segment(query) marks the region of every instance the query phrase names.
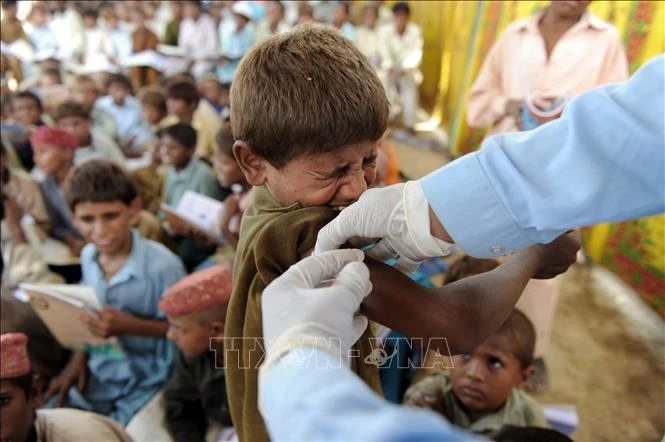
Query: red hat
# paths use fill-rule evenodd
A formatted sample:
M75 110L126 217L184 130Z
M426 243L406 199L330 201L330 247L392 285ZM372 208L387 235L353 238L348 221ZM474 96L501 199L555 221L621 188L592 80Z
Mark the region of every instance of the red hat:
M227 303L230 298L232 290L232 272L226 267L217 265L210 268L193 273L179 281L168 289L159 304L159 309L172 317L177 317L201 311L214 306Z
M30 141L32 145L41 145L45 144L65 148L74 149L78 147L78 141L72 134L60 128L53 126L40 126L35 129L30 137Z
M25 375L31 371L30 362L28 355L27 346L28 339L26 335L22 333L8 333L0 335L0 378L13 378Z

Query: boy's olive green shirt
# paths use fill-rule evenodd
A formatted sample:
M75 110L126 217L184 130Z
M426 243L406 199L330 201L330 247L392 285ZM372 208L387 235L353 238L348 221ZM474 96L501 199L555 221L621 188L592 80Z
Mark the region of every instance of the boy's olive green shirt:
M253 200L242 217L239 242L234 264L233 293L229 304L225 328L225 361L228 397L233 424L241 441L261 442L270 440L258 408L258 369L264 357L262 335L261 294L268 284L309 253L314 247L318 231L336 216L336 212L329 207L301 207L298 203L284 208L264 186L254 188ZM381 392L377 367L363 362L365 357L371 353L371 332L368 328L354 348L360 351L360 357L353 360L351 368L375 391Z
M521 427L532 426L545 428L549 427L543 412L540 406L535 399L521 389L513 389L508 396L504 405L492 413L486 415L472 422L454 394L451 381L449 375L443 372L437 372L412 385L406 392L403 402L408 405L414 405L424 398L431 398L435 399L434 407L452 424L478 434L483 434L491 437L505 425L512 425Z

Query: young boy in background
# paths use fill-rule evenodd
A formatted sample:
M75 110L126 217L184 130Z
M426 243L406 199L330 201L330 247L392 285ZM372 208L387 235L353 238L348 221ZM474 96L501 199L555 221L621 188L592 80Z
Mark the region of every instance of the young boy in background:
M59 105L56 112L56 124L73 135L77 139L78 147L75 152L74 159L74 164L77 165L89 159L98 158L113 161L121 165L125 163L125 158L120 147L113 140L103 133L94 129L90 114L82 105L74 101L68 100Z
M38 409L40 403L38 385L33 376L28 349L28 336L22 333L8 333L0 335L0 396L2 400L2 407L0 413L0 440L10 442L53 441L64 442L93 441L128 442L132 440L117 423L103 416L74 409L58 409L52 410Z
M156 86L143 87L139 92L138 96L142 109L142 114L144 119L148 124L153 134L156 134L163 126L163 120L168 116L168 111L166 101L166 96L162 89Z
M108 161L90 160L75 169L66 184L65 194L75 219L76 225L88 243L81 254L82 284L94 287L102 308L96 317L86 315L83 320L92 332L102 337L117 336L125 353L123 358L115 359L102 354L75 353L68 365L59 376L52 381L47 392L47 397L58 395L60 403L104 414L126 425L130 419L165 383L170 372L175 352L173 347L165 338L168 325L157 306L166 289L186 275L180 259L162 245L145 239L129 226L141 209L134 184L120 167Z
M214 266L207 269L193 273L172 286L160 301L159 309L167 314L169 325L167 337L173 341L180 351L177 356L173 373L163 393L165 401L165 423L174 440L178 442L204 442L209 421L227 427L232 425L227 401L225 380L223 366L223 348L224 326L227 307L232 289L232 273L227 267Z
M213 106L204 100L200 100L200 95L198 89L192 81L175 81L167 87L167 104L168 112L170 117L169 124L179 122L191 125L196 131L197 135L196 154L201 158L211 162L215 149L215 137L221 126L221 122Z
M264 356L254 345L244 345L243 337L261 337L261 295L266 285L313 250L318 230L333 219L339 209L355 202L374 180L377 144L386 129L389 108L383 87L366 58L339 31L319 26L301 26L293 31L260 42L246 55L236 73L231 91L231 123L235 139L234 154L248 182L255 187L253 199L243 217L234 270L234 292L230 301L225 330L226 373L230 407L235 428L241 440L268 441L268 435L257 407L257 368ZM573 262L576 249L564 240L545 247L539 246L521 251L495 271L437 289L424 288L390 267L367 259L374 289L363 303L363 310L369 318L406 335L416 337L445 336L452 351L464 351L482 342L506 320L529 278L565 250L556 261ZM363 360L372 353L373 337L367 329L354 348L360 357L351 359L351 368L371 387L380 392L377 366ZM439 242L435 253L447 254L447 246Z
M90 76L84 75L75 75L69 79L67 84L69 89L70 99L82 105L85 111L89 112L92 120L94 129L103 133L112 139L117 138L117 129L115 121L112 115L103 109L95 107L96 100L100 97L100 92L95 82Z
M126 156L131 157L140 157L144 146L152 137L151 131L143 118L141 106L138 100L132 96L132 87L128 79L124 75L118 74L111 75L107 84L107 88L109 95L99 98L96 102L95 106L104 110L113 116L116 125L118 138Z
M172 207L176 207L186 191L191 191L222 201L225 195L209 165L195 156L197 140L197 132L189 125L182 122L162 129L160 141L161 145L160 150L162 162L168 166L164 187L164 202ZM203 243L190 230L174 230L172 238L176 244L177 252L188 271L192 270L216 250L216 245Z
M38 96L33 93L28 91L23 91L11 97L11 111L12 119L22 128L25 138L17 140L13 144L21 163L26 171L31 171L34 166L33 148L29 140L30 135L35 128L44 124L42 117L43 108L42 103Z
M233 146L235 141L232 134L230 124L225 124L216 136L217 150L213 164L219 183L223 188L232 189L233 193L224 198L224 207L221 222L222 232L224 236L234 249L238 246L241 216L247 208L252 198L252 187L247 181L233 154Z
M440 413L452 424L491 437L505 425L548 427L541 407L533 398L521 389L533 374L535 369L532 365L535 341L535 330L528 318L516 308L504 324L485 342L470 352L453 357L453 367L450 373L436 372L413 385L407 390L404 401L405 404L431 409Z
M31 142L34 147L36 164L45 176L40 185L41 190L48 212L51 226L48 235L67 244L74 255L79 256L85 244L81 234L74 224L70 211L63 194L64 184L73 166L74 152L78 144L76 138L68 132L57 127L43 126L36 130L31 137Z

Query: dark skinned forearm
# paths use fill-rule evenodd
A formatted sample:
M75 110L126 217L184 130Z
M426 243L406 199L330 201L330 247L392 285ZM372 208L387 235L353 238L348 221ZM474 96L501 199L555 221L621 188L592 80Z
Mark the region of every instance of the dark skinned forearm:
M517 253L493 271L463 279L436 289L426 288L386 265L370 259L365 259L370 271L373 290L363 303L364 310L369 318L413 338L446 338L450 351L455 354L469 351L483 342L505 322L527 283L539 267L541 256L536 248L529 248ZM442 352L447 353L445 347Z

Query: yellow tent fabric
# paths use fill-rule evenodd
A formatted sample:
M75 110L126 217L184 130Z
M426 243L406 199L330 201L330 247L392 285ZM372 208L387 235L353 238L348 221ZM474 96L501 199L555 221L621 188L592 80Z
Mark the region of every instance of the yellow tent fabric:
M420 89L425 107L429 104L434 118L448 130L450 152L456 157L477 149L484 136L484 131L471 129L466 124L466 96L490 47L509 23L532 14L548 5L548 1L510 1L410 1L413 20L422 26L425 41L423 65L424 81ZM584 229L585 250L591 258L613 270L636 289L659 313L665 317L665 217L660 216L624 223L598 226ZM590 6L590 11L616 26L623 38L632 73L652 57L665 51L665 1L614 1L596 0Z

